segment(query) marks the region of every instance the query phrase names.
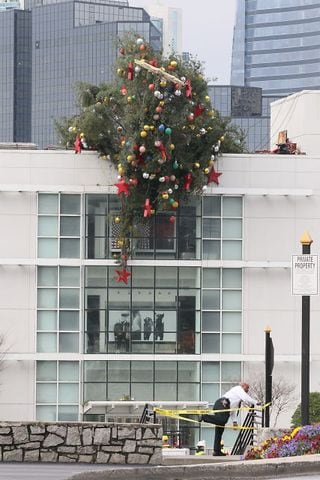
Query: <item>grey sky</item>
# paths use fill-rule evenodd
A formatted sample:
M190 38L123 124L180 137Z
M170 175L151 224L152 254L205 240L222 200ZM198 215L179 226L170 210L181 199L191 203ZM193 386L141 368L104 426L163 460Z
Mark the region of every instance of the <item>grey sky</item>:
M219 77L215 84L230 84L230 78L231 54L232 47L233 29L235 18L236 0L161 0L162 3L172 7L182 8L183 12L183 50L188 51L205 63L205 74L208 79ZM130 6L144 6L155 3L155 0L129 0Z

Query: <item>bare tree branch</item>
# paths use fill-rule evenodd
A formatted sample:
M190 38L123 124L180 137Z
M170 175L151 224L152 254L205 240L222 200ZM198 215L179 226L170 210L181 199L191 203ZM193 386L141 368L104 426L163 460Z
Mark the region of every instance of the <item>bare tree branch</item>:
M288 410L295 404L296 400L295 392L296 386L292 384L282 377L278 377L272 380L272 404L270 408L270 414L273 419L273 426L275 428L280 414ZM253 396L261 403L265 403L265 386L264 375L262 375L257 372L255 376L253 376L250 382L250 390Z

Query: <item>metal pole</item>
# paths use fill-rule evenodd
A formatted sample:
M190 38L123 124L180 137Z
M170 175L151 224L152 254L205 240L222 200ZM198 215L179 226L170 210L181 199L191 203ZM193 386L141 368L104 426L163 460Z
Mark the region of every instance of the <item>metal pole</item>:
M309 425L309 403L310 381L310 296L302 296L302 329L301 336L302 334L301 353L301 415L302 425ZM302 247L302 255L309 255L311 252L311 246L312 240L310 237L305 239L301 239Z
M271 345L272 341L270 336L271 330L268 326L265 330L265 402L270 404L272 397L272 375L273 365L272 350ZM264 417L264 426L269 428L270 424L270 408L269 406L265 408Z

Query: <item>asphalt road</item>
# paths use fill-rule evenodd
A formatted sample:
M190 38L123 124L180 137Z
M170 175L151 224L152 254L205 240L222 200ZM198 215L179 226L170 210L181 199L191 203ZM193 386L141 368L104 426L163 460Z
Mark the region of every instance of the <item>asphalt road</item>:
M64 480L69 479L73 474L89 471L105 470L109 467L105 465L66 464L33 463L0 463L0 480Z

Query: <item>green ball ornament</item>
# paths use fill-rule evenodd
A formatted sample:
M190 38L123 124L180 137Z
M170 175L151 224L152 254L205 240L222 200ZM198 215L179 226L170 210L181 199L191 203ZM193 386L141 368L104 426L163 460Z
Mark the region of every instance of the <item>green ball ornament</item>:
M176 162L178 161L174 161L173 165L173 169L178 169L179 167L178 163Z
M168 127L165 129L165 134L167 135L171 135L172 131L172 129Z

